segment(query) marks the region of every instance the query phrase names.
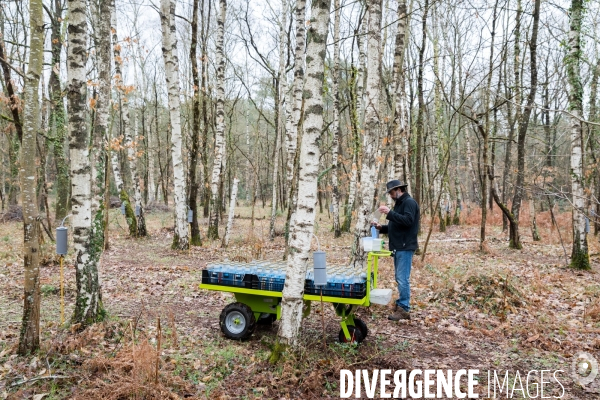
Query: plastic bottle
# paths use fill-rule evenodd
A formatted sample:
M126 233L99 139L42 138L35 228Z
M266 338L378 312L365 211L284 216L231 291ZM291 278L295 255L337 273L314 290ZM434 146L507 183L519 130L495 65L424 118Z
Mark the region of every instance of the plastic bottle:
M219 270L217 265L216 265L213 264L208 266L208 270L210 274L210 283L213 284L218 284L219 282L219 274L220 270Z
M353 282L354 280L352 276L348 274L346 274L344 281L344 292L346 297L353 297Z
M371 237L374 238L378 238L378 233L379 233L375 226L371 226Z

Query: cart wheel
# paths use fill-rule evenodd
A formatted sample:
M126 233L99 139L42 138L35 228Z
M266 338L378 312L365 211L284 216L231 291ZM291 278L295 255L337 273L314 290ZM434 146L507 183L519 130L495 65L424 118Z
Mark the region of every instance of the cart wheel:
M356 326L348 325L347 327L351 338L350 340L346 339L343 329L340 329L339 336L339 341L343 343L348 343L357 344L361 343L364 339L364 338L360 329L355 327Z
M227 305L220 314L220 327L225 336L231 339L248 339L254 331L256 324L255 318L251 308L245 304L238 302Z
M360 330L361 331L363 340L366 338L369 332L368 328L366 324L363 320L356 318L354 318L354 326Z
M266 313L262 313L258 320L256 321L258 325L269 326L273 324L276 320L278 315L274 314Z

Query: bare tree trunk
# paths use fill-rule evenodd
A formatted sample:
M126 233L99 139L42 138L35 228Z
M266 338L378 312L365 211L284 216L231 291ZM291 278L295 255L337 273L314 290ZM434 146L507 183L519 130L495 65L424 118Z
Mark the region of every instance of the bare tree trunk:
M415 176L414 199L419 205L422 201L423 175L423 155L424 125L425 103L423 90L424 56L426 43L427 27L427 15L429 7L429 0L425 0L423 8L422 25L422 38L419 50L419 56L417 78L417 92L419 105L416 124L416 143L415 166Z
M537 87L537 40L539 21L539 16L540 0L536 0L533 15L533 21L531 38L529 42L530 52L530 90L525 108L518 125L517 142L517 175L514 195L511 208L513 219L509 218L509 226L510 242L509 247L521 250L522 246L519 235L519 218L522 199L524 191L525 175L525 140L531 114L534 104Z
M44 27L42 0L30 0L29 10L31 33L30 48L28 69L25 78L25 102L23 112L23 126L20 162L20 177L22 201L23 223L23 246L24 288L23 315L19 341L18 354L23 355L36 351L39 347L40 297L39 278L39 232L38 209L36 189L37 182L36 169L36 142L39 125L40 115L39 94L38 89L40 77L42 72Z
M287 345L297 345L297 339L302 319L303 295L306 266L309 259L310 242L313 231L316 209L317 181L320 155L319 140L323 126L323 103L322 94L324 71L324 62L330 10L330 0L313 0L311 24L309 26L309 34L311 38L307 48L307 77L305 87L305 110L303 127L304 131L302 138L300 161L301 168L299 172L299 192L295 223L290 242L290 256L288 260L284 290L281 306L282 316L278 334L278 340L271 356L271 361L276 362Z
M333 112L332 131L333 138L332 145L332 169L331 173L332 185L332 201L334 238L341 237L341 231L339 213L340 194L338 184L338 155L339 147L340 125L339 121L340 117L339 84L340 44L340 0L334 0L334 13L335 17L334 28L334 34L333 38L334 42L332 81Z
M410 192L409 178L410 174L408 158L408 130L406 100L406 96L404 88L405 79L403 69L407 20L407 11L406 0L400 0L398 3L398 8L397 12L398 24L395 43L393 73L394 105L393 139L394 147L394 178L402 180L407 185L407 191Z
M581 49L581 33L584 10L584 0L572 0L570 14L570 30L568 40L568 52L565 60L569 89L569 105L571 129L571 146L570 169L573 210L572 214L573 236L573 244L570 264L573 268L587 270L591 269L586 226L584 181L583 132L581 119L583 115L583 88L581 80L580 64L582 56Z
M598 235L600 228L600 160L598 156L598 144L600 144L600 128L596 125L589 126L590 132L589 142L590 144L590 155L592 158L592 162L595 166L595 179L592 180L592 187L590 193L594 194L595 189L596 202L592 206L592 222L594 226L594 235ZM598 52L596 52L596 57L597 63L594 70L590 86L590 99L589 116L588 120L597 123L598 121L598 109L597 98L598 82L600 79L600 58Z
M439 220L439 228L440 232L446 232L446 226L445 209L444 204L445 200L442 195L447 185L447 168L444 168L446 153L448 145L444 131L444 111L442 107L442 88L441 77L444 76L442 64L442 73L440 73L440 31L440 26L438 4L434 5L432 14L433 20L433 52L434 56L433 65L434 76L441 78L435 80L434 87L434 100L435 130L436 134L432 136L432 160L434 177L433 182L432 212L431 213L432 219L435 213L436 208Z
M117 139L113 141L111 148L112 152L111 160L116 184L120 199L125 205L125 215L129 230L129 234L134 237L137 236L138 231L137 226L137 220L128 194L125 188L119 165L117 151L124 148L124 141L130 135L129 128L129 111L127 93L128 89L124 86L122 71L123 58L121 56L121 47L118 41L117 18L115 0L111 0L110 9L110 19L113 45L115 72L114 78L115 80L115 87L120 101L122 120L121 128L126 137L121 136Z
M284 57L286 45L287 6L287 0L282 0L281 20L280 25L279 50L279 59L278 84L276 99L277 103L276 107L278 108L277 117L274 158L273 161L273 169L272 180L273 184L272 189L271 215L270 226L270 239L274 241L275 233L275 223L277 211L277 198L279 163L281 145L286 129L286 103L287 79L285 73L285 64ZM282 204L285 200L281 198Z
M362 83L360 92L357 80L361 81L362 76L356 68L352 61L349 81L348 84L348 107L349 117L352 135L351 143L352 151L351 174L348 191L348 200L346 205L345 216L342 226L342 231L346 232L350 232L354 206L356 198L358 182L358 170L360 166L359 162L360 142L360 133L359 112L362 96L358 94L362 92ZM361 50L361 42L355 30L355 36L358 43L359 54ZM363 27L365 24L366 16L363 16L362 21ZM358 68L364 68L362 65Z
M130 130L126 130L125 145L127 149L131 178L134 190L136 211L135 215L137 220L136 229L137 227L136 236L141 237L146 236L147 234L145 223L144 210L141 188L140 187L140 178L137 169L137 161L138 155L137 145L139 136L138 135L138 118L135 116L134 123L134 137L131 137Z
M91 207L91 172L89 152L89 131L86 125L87 86L86 65L88 49L86 14L88 9L84 0L69 0L69 40L67 60L69 66L67 91L68 95L70 151L70 170L72 182L72 227L75 257L77 293L74 313L72 319L72 324L79 324L83 328L104 318L98 272L98 264L103 242L95 240L92 212Z
M218 23L216 45L216 65L217 71L216 82L216 120L215 143L214 149L215 153L211 183L211 198L209 224L207 237L210 239L219 239L218 228L219 202L218 189L221 178L221 168L222 160L225 150L225 143L224 133L225 129L224 100L225 95L224 86L225 62L223 43L224 41L224 26L226 18L227 0L219 0L221 11L217 23Z
M251 185L254 175L253 166L250 160L251 150L250 139L250 135L249 128L250 130L249 112L249 108L247 100L245 103L245 140L247 151L248 156L246 160L245 189L245 198L246 202L250 202L252 195Z
M19 113L20 105L21 100L15 90L11 76L10 64L6 61L7 59L4 46L4 41L0 39L0 66L1 64L4 80L4 86L10 106L12 117L19 143L22 142L23 132L23 127ZM0 22L3 22L0 18Z
M474 193L474 202L480 203L482 198L479 187L479 180L477 179L477 175L474 168L472 159L473 155L468 134L465 137L467 156L467 163L468 167L469 175L472 181L472 186Z
M297 0L295 12L296 14L296 42L294 64L293 99L291 103L292 111L291 115L292 119L291 129L287 130L286 143L287 156L286 177L286 203L291 207L291 189L295 166L294 161L296 159L295 155L297 151L298 133L302 103L302 97L304 82L304 63L305 41L305 14L306 0ZM288 225L290 221L287 221Z
M360 245L360 237L369 236L369 216L372 210L375 189L376 169L376 155L382 127L382 122L379 117L380 81L381 58L379 53L381 49L381 30L382 0L377 0L370 3L368 14L368 29L366 103L365 112L365 127L363 139L362 165L360 175L360 205L358 211L358 217L354 231L354 242L353 246L354 254L354 265L362 268L366 258L366 254Z
M192 108L193 120L191 139L192 143L191 148L188 175L190 188L189 191L188 203L190 208L193 212L193 217L191 225L191 233L190 244L196 246L201 246L202 243L198 221L198 206L197 202L199 185L196 173L198 162L199 146L200 124L200 87L199 72L197 60L198 20L198 16L199 0L193 0L193 5L191 29L190 57L193 88Z
M175 231L172 248L182 250L187 249L189 245L187 222L186 187L182 156L182 139L180 117L179 83L175 15L175 0L161 0L161 18L163 49L163 55L165 63L165 74L168 91L168 99L171 129L171 150L173 166L174 184L175 222Z
M148 161L147 165L148 185L148 203L152 203L157 201L157 188L155 178L155 156L154 141L152 129L152 125L148 127L147 144L147 155Z
M104 144L110 140L110 123L111 83L111 19L104 16L111 14L111 0L100 0L94 3L95 40L98 76L98 89L95 107L95 117L93 137L92 159L96 172L92 174L93 199L92 206L97 205L98 209L92 212L94 220L93 231L94 237L98 237L102 244L100 248L104 250L108 248L108 213L110 208L109 175L109 153Z
M480 119L477 123L478 128L483 140L483 152L482 150L483 165L480 171L481 192L482 196L480 205L481 209L480 238L480 250L484 250L484 244L486 239L487 206L486 202L488 194L487 181L486 177L490 169L489 156L490 117L490 102L490 95L491 85L494 68L494 56L495 30L497 18L497 12L498 0L494 2L489 62L486 88L484 97L485 127L482 127ZM494 187L491 183L490 187Z
M201 141L200 145L202 152L201 164L203 177L203 188L202 193L203 215L205 218L209 217L209 213L210 193L209 189L210 185L209 179L208 158L208 143L209 121L208 102L209 104L208 89L208 38L209 22L211 19L212 5L212 1L208 1L208 12L206 18L204 16L204 0L202 0L200 17L202 22L201 29L201 50L202 54L201 61L201 87L202 113L203 119Z
M234 218L237 196L239 179L234 178L231 193L231 198L230 203L228 220L225 235L223 240L222 247L228 247Z
M63 47L62 16L63 6L59 0L52 1L53 15L51 22L52 29L51 38L52 65L48 85L52 104L51 109L50 122L52 127L53 137L52 143L54 160L57 175L56 180L55 221L60 221L66 216L70 208L69 197L70 190L69 179L69 167L65 155L65 151L64 147L66 135L66 126L65 122L66 115L63 100L64 96L61 87L59 74Z

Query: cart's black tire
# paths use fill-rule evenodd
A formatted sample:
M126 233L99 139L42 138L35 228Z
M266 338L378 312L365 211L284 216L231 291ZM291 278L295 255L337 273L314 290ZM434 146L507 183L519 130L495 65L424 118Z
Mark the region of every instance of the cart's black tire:
M343 329L340 329L339 335L339 341L343 343L350 343L357 344L361 343L364 339L361 330L352 325L348 325L347 327L350 335L350 340L346 339L345 335L344 334Z
M367 337L369 332L368 328L366 324L363 320L356 318L354 318L354 326L359 329L361 330L363 340Z
M238 302L227 305L220 314L220 327L225 336L231 339L242 340L249 338L255 330L256 324L255 316L250 307L245 304Z
M277 314L263 313L259 318L257 321L257 325L266 326L271 326L277 319Z

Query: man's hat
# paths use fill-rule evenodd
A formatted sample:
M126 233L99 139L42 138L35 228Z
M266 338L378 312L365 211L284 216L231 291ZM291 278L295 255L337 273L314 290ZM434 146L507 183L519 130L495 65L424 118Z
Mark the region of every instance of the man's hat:
M403 183L399 180L392 180L386 183L386 193L388 193L392 190L399 187L407 187L407 183Z

